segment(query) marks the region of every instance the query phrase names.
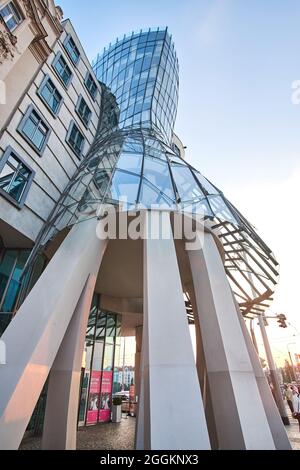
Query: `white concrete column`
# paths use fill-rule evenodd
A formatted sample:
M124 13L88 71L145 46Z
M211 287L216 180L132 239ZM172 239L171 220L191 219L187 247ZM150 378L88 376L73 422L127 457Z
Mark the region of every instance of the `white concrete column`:
M260 395L232 295L220 254L213 237L210 233L198 233L199 244L204 241L202 249L188 251L190 261L200 324L203 347L219 445L219 449L275 449L274 443Z
M87 326L97 275L90 275L83 290L53 365L51 369L48 386L46 407L42 443L42 448L46 450L76 450L77 423L82 360Z
M276 450L291 450L291 446L284 426L276 404L275 402L265 375L261 365L260 361L253 344L247 327L238 306L237 309L241 325L249 355L251 361L259 391L263 404L274 442Z
M2 338L6 345L7 355L7 364L0 367L0 449L17 449L21 441L38 399L59 349L79 299L89 275L98 273L107 242L97 238L96 233L97 219L91 219L74 226L26 299L13 320L5 332Z
M144 241L144 312L142 358L142 389L139 414L139 421L137 429L137 448L161 450L160 449L178 450L183 449L209 449L210 445L199 384L188 325L181 282L169 215L152 211L147 213L146 239ZM157 217L163 218L164 238L161 233L156 240L149 236L150 227ZM144 435L142 440L139 432Z
M197 304L193 285L189 284L187 287L192 307L194 318L195 325L196 347L196 364L200 386L201 387L203 403L204 407L207 425L212 449L219 449L215 420L213 410L212 401L209 382L208 379L202 340L200 324L197 307Z

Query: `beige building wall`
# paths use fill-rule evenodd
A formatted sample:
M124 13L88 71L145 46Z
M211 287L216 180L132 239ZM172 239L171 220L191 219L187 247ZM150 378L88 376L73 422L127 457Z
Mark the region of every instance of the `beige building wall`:
M12 79L8 81L7 91L9 98L9 102L1 106L1 119L3 119L2 109L9 118L0 131L0 161L9 145L22 158L27 166L35 172L34 177L22 208L17 207L2 194L0 194L0 223L12 227L29 240L34 241L39 232L69 181L89 149L95 136L100 114L101 96L101 88L93 72L89 61L69 20L61 23L62 33L55 42L46 61L39 67L35 68L35 59L28 46L8 74ZM30 106L37 110L50 129L50 136L41 155L31 146L18 130L20 123ZM51 112L38 94L41 84L48 75L63 98L62 104L56 118ZM78 157L66 140L70 125L74 121L84 137L85 141L82 156ZM70 85L66 89L54 70L53 63L58 53L62 55L73 73ZM80 59L78 64L74 66L63 45L68 34L72 37L80 53ZM76 111L79 96L83 97L92 112L88 128L84 125ZM89 72L97 85L97 94L94 101L85 85L86 76ZM22 88L24 76L27 86L18 100L18 94ZM43 21L47 22L48 12Z
M61 17L62 13L61 9L55 7L53 0L46 1L40 0L12 0L18 10L23 20L11 33L1 17L0 32L1 40L5 40L8 53L0 52L0 80L4 81L6 90L6 94L5 105L0 105L0 127L4 126L9 118L11 112L37 72L49 55L57 38L61 33L62 29L61 24ZM10 0L0 0L0 8L1 8L12 2Z

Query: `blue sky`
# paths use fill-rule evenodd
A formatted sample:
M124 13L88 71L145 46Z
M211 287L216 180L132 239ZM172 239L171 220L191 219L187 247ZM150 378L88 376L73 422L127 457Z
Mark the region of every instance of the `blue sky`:
M215 183L258 229L261 234L274 251L281 264L281 281L272 310L285 312L292 322L300 331L300 309L295 294L299 288L299 273L300 255L294 252L293 245L299 235L300 226L294 215L299 215L300 191L300 107L291 103L292 81L300 79L300 4L299 0L129 0L112 0L108 2L89 0L82 2L71 0L58 0L66 15L73 23L91 61L111 41L129 31L152 26L168 26L174 40L180 64L180 95L176 131L187 147L187 160ZM287 332L270 327L275 339L286 335L292 341L298 341L300 337L292 338L293 328ZM292 224L294 232L287 232L287 226Z

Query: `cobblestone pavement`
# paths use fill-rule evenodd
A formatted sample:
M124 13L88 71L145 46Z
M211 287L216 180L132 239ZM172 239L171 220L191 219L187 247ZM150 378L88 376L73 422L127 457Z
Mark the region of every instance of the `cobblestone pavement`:
M287 405L286 404L287 413L290 421L290 425L285 427L293 450L300 450L300 433L299 428L298 421L293 418Z
M136 419L132 417L123 417L121 423L108 423L82 428L78 430L77 439L77 450L134 450L134 440ZM26 437L23 441L20 447L21 450L37 450L41 449L41 438L35 437Z
M129 417L124 418L124 414L121 423L115 423L101 424L94 426L87 427L79 429L77 437L77 450L134 450L135 418ZM292 418L289 408L288 413L291 425L285 427L293 449L294 450L300 450L300 434L297 420ZM21 450L37 450L41 448L41 438L35 437L26 437L23 441L20 447Z

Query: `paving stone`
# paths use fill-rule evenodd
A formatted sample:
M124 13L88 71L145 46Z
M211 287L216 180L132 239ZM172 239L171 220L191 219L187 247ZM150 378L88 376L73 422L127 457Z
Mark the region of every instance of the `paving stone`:
M108 423L95 425L78 429L77 440L77 450L134 450L134 440L136 419L132 417L123 417L121 423ZM20 447L21 450L39 450L41 447L41 437L26 437L23 441Z

